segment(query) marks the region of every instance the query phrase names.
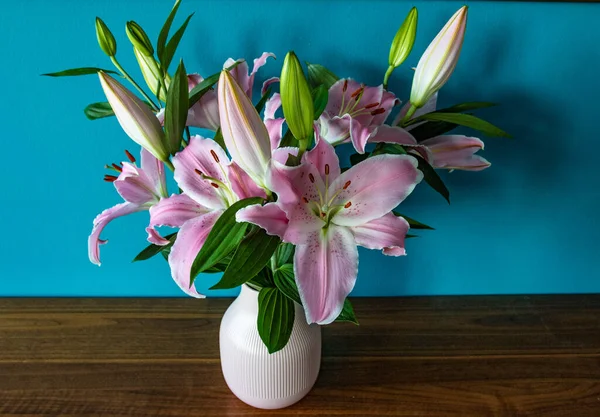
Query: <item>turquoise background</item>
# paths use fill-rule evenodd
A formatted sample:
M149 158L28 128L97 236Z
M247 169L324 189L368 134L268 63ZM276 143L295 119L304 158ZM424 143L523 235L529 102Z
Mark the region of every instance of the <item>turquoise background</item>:
M479 114L514 134L514 139L485 138L485 155L494 165L484 172L441 173L451 191L451 206L424 184L401 206L401 211L437 228L407 242L407 258L390 258L369 250L360 251L360 272L354 295L600 292L600 189L598 182L600 66L600 4L496 2L470 1L469 22L462 55L455 73L440 95L441 105L480 100L502 103L500 107L484 110ZM87 258L86 240L97 212L121 201L112 186L102 181L104 163L123 160L123 149L137 150L113 119L89 122L81 112L86 104L104 99L96 76L50 79L38 74L79 66L111 66L96 44L93 18L101 16L117 36L120 62L134 74L139 74L123 29L126 21L134 18L155 38L172 4L171 0L87 1L65 0L32 0L4 3L0 19L3 41L0 73L4 127L2 133L2 167L4 187L0 207L4 233L0 246L0 296L182 296L171 279L167 264L159 257L143 264L130 261L145 244L146 213L116 220L104 231L111 243L102 247L102 268L92 265ZM284 53L293 48L303 60L325 64L341 76L351 76L370 84L379 84L386 68L389 44L410 6L417 5L420 14L417 43L406 65L394 74L390 88L405 100L409 94L411 70L431 39L462 3L451 1L206 1L184 0L177 23L187 14L196 12L179 51L188 69L206 75L216 72L228 56L252 59L269 50L279 56L260 71L258 81L278 74ZM199 278L201 291L216 282L216 275Z

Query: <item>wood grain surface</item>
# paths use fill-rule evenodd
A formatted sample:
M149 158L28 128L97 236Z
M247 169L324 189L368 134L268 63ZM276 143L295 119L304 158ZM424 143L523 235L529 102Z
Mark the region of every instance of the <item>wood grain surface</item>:
M230 393L221 375L218 351L218 324L231 299L75 299L0 299L0 416L289 416L539 416L600 417L600 295L569 295L565 296L514 296L367 298L353 299L360 326L337 324L323 328L323 358L321 374L312 392L302 401L288 409L272 411L256 410L242 403Z

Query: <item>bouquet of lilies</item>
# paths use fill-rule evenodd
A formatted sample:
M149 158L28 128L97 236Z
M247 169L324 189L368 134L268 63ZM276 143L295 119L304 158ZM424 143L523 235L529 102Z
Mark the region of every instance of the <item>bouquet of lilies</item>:
M288 341L294 320L294 303L302 304L308 323L328 324L336 320L357 322L347 297L355 285L358 268L358 246L380 250L387 256L404 256L408 228L427 229L431 227L393 211L423 179L448 200L450 194L435 169L478 171L491 164L476 153L484 147L479 138L446 133L462 125L492 136L508 136L505 132L469 112L493 104L473 101L436 111L437 92L446 83L457 63L466 29L467 7L458 10L424 52L416 67L409 100L404 105L387 87L389 77L409 56L416 36L417 10L412 8L393 40L382 86L367 86L351 78L340 78L322 65L308 64L306 73L293 51L286 55L280 77L269 78L263 84L259 101L253 103L255 73L275 55L266 52L254 61L252 71L244 60L227 59L222 70L206 78L187 72L182 60L172 74L169 68L191 15L169 39L169 32L180 4L177 0L154 45L136 22L127 22L126 32L151 95L135 81L116 60L116 40L102 19L96 18L97 39L103 52L110 58L118 72L88 67L47 74L53 76L97 74L108 101L87 106L84 113L92 120L115 115L124 132L142 148L139 160L126 150L127 161L105 166L115 172L103 178L113 184L124 201L96 216L88 243L90 261L100 265L99 246L107 242L99 237L106 225L115 218L138 212L149 212L148 240L151 244L135 258L142 261L160 253L168 262L173 280L187 295L202 297L193 285L200 273L223 273L214 289L234 288L246 284L259 291L258 330L270 353L282 349ZM354 150L347 167L341 164L334 147L350 143ZM165 174L171 171L179 188L169 195ZM124 86L117 76L127 81L142 95L142 99ZM213 132L206 137L190 133L194 127ZM174 233L163 235L161 225L179 229ZM271 92L278 83L279 93Z

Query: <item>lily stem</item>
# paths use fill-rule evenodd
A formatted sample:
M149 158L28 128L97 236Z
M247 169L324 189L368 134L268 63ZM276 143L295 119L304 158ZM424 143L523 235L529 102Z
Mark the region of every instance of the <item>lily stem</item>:
M387 91L388 89L388 82L391 75L395 68L396 67L390 66L389 66L384 76L383 84L383 88Z
M414 114L416 112L417 108L417 107L411 104L411 106L408 110L404 117L402 119L399 124L401 126L405 126L406 124Z
M154 102L144 91L130 76L119 63L114 56L110 58L114 65L131 84L136 88L151 105L156 112L160 109Z

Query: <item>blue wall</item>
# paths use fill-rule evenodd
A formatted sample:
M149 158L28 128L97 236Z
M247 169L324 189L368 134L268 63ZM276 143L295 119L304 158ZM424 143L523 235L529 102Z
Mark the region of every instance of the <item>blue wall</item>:
M389 258L371 250L360 251L361 270L354 295L600 292L600 188L598 184L600 68L600 32L597 27L600 5L471 1L467 36L457 70L441 95L442 105L479 100L498 102L503 106L480 113L516 136L513 140L487 138L485 155L494 165L482 173L442 173L451 191L452 206L423 184L404 204L401 211L438 228L408 242L406 258ZM81 111L86 104L104 99L96 77L49 79L38 74L78 66L111 66L95 41L94 16L101 16L118 36L120 60L138 75L124 31L125 20L136 19L155 37L172 4L170 0L90 1L62 0L30 0L6 3L0 16L3 44L0 71L4 125L2 136L4 190L0 210L4 235L0 242L0 295L55 296L59 295L146 296L180 295L162 258L132 265L131 259L145 244L146 214L117 220L104 231L111 242L103 247L101 269L87 261L86 240L96 213L120 201L112 186L102 182L104 163L122 159L122 149L136 149L114 120L87 121ZM448 17L462 4L458 2L340 1L212 1L184 0L181 16L196 11L180 51L189 70L209 74L215 72L228 56L254 58L264 51L273 51L281 58L261 70L260 78L278 74L284 53L293 48L302 59L325 64L342 76L352 76L368 83L379 83L386 65L389 42L411 5L419 7L420 17L417 43L406 67L396 72L390 87L404 100L409 92L410 69ZM211 286L216 276L201 278L200 290Z

